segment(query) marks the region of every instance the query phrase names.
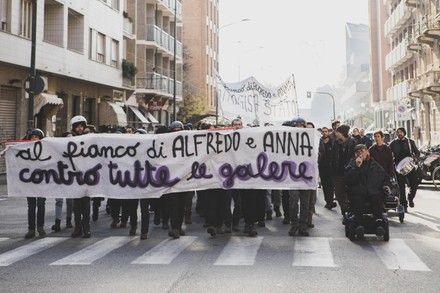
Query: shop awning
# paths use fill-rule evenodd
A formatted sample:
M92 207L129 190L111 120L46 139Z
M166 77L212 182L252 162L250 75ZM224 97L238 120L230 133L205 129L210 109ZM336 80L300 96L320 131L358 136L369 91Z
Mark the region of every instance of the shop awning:
M146 124L150 124L150 121L147 120L145 116L141 113L137 107L133 106L128 106L130 109L142 123Z
M49 118L56 114L58 111L63 105L63 100L56 95L54 94L42 93L39 95L35 96L34 105L34 115L35 115L39 114L43 107L48 106L45 109L46 116Z
M115 103L107 101L106 101L99 103L99 125L127 126L127 118L123 108Z
M155 124L159 124L159 122L148 110L141 108L141 110L145 115L145 116L151 123Z

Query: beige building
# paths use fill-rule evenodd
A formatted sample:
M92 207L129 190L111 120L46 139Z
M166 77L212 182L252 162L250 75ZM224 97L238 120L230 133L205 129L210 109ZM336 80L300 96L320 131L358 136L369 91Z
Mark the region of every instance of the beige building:
M133 121L138 121L136 117L143 119L141 114L145 114L147 119L148 129L152 130L151 126L157 123L168 125L173 117L173 106L174 98L177 102L182 101L183 57L182 34L182 0L125 0L127 7L124 17L133 20L135 38L126 40L125 45L127 62L136 66L137 72L134 85L132 84L134 90L127 101L127 106L134 110L132 114ZM137 113L136 109L143 113Z
M183 7L184 25L183 37L184 41L186 54L185 63L188 64L188 69L185 73L185 85L187 94L199 97L206 106L209 114L216 114L216 108L215 72L218 71L219 9L219 0L186 0ZM203 115L208 113L199 113Z
M385 57L385 67L391 78L391 83L387 91L387 96L386 100L391 107L389 118L386 126L405 127L411 136L419 140L419 143L428 142L432 145L440 144L440 122L439 118L440 94L440 0L394 0L372 1L370 7L378 8L369 12L372 16L378 10L387 14L383 32L388 42L390 48ZM384 112L389 110L378 105L376 110ZM380 74L376 70L372 75ZM376 41L380 37L376 34Z

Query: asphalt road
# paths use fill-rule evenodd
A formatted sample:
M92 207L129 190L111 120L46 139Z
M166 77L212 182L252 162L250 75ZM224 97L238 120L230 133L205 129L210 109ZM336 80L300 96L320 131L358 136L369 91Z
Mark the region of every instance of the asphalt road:
M395 215L390 216L390 242L385 242L375 236L367 236L365 240L351 242L345 236L338 209L330 211L323 208L322 194L319 189L316 215L310 237L289 237L287 233L289 226L282 224L282 218L275 218L264 228L258 228L258 238L250 238L241 233L225 234L213 238L206 233L202 219L194 213L193 224L186 226L186 236L178 240L169 240L167 231L151 224L149 239L140 241L139 233L134 237L128 236L128 228L110 229L111 219L101 206L99 221L92 223L92 237L88 239L73 239L69 237L72 230L63 228L60 233L52 233L50 229L54 218L54 199L48 199L46 203L46 238L27 240L23 238L27 228L26 198L5 198L6 186L0 184L0 257L0 292L245 292L417 292L440 292L440 213L440 193L430 185L422 185L415 200L416 207L406 214L404 224L400 223Z

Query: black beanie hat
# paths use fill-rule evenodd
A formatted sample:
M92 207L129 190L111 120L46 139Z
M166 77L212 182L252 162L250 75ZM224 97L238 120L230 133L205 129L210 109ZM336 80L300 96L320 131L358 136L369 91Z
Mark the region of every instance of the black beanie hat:
M406 136L406 132L405 128L401 127L396 129L402 131Z
M336 130L336 131L341 133L346 137L348 137L349 129L350 131L350 126L346 125L340 125Z

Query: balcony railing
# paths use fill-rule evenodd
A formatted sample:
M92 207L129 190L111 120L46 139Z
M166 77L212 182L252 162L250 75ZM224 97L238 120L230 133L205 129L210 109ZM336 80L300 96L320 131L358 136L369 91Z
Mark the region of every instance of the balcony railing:
M408 60L413 56L414 52L409 50L408 49L409 40L410 39L406 38L396 47L389 53L386 55L385 64L387 70L390 70L395 68L399 66Z
M165 76L155 73L147 73L145 77L136 79L136 88L141 89L145 89L155 91L159 92L157 93L172 95L174 94L174 80ZM182 97L182 84L180 81L176 81L176 96Z
M390 34L393 34L397 32L407 21L411 16L411 8L407 6L404 2L401 2L392 13L388 19L385 23L385 36L390 36Z
M176 13L179 18L183 17L182 16L182 3L180 1L172 0L160 0L162 3L172 11L174 12L176 6L175 5L177 2L177 13Z
M392 87L387 90L387 100L390 101L397 101L402 99L408 96L408 90L410 86L410 82L407 80L404 81L399 83Z
M128 18L124 18L123 21L123 31L128 34L131 35L133 34L133 28L132 21Z
M159 27L155 25L147 25L146 35L145 37L147 41L154 42L161 47L170 52L174 55L174 37L171 36L166 32ZM181 42L177 41L177 49L176 53L177 57L182 58L183 55L182 44Z

